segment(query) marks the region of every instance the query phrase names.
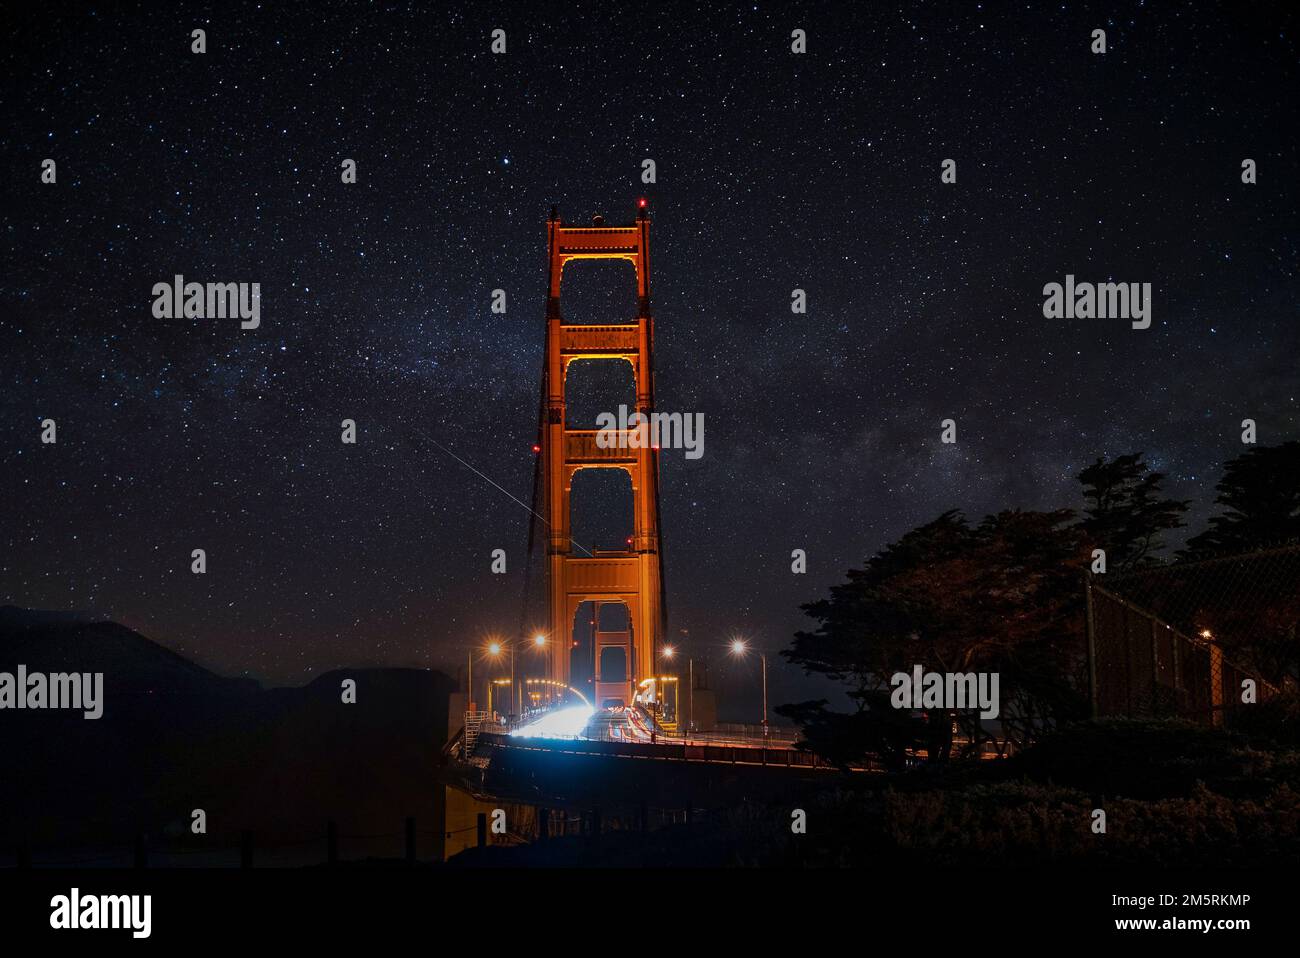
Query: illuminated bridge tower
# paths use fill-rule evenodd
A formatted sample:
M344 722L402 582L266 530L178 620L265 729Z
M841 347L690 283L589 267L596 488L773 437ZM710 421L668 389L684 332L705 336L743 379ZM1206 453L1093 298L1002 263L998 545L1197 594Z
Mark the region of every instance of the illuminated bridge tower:
M664 619L658 504L658 450L630 447L627 432L618 433L619 442L611 448L599 448L596 429L567 429L565 387L569 363L582 359L624 361L633 367L637 410L648 415L654 408L653 367L653 325L650 310L648 241L650 222L642 204L634 223L609 227L597 216L591 225L564 225L553 207L548 223L549 273L540 463L544 509L550 636L550 678L569 684L574 619L581 602L594 601L598 620L601 605L618 602L626 607L629 625L627 632L599 632L596 641L595 706L611 698L630 705L639 682L653 675ZM633 493L634 531L627 550L589 554L573 550L571 539L571 487L576 472L591 468L620 468L630 475ZM638 291L637 316L619 317L610 325L566 325L561 316L560 296L565 267L574 260L619 259L633 263ZM605 652L620 645L624 651L625 675L604 667Z

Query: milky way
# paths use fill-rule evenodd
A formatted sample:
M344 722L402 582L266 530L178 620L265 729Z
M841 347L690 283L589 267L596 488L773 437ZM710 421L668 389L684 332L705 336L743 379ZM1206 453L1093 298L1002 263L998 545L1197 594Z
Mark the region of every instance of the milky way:
M22 13L4 38L0 314L0 602L104 612L217 669L295 683L339 664L456 665L486 631L512 631L520 621L543 336L546 212L555 203L567 221L630 221L638 196L650 200L658 407L706 416L705 457L663 456L662 504L671 633L716 659L723 688L752 690L756 665L729 666L715 650L734 631L773 651L806 623L798 609L887 542L943 511L1078 506L1076 473L1096 457L1143 450L1202 527L1223 461L1241 452L1240 420L1257 419L1262 445L1298 437L1296 21L1280 15L1114 3L1107 14L1064 5L698 5L356 6L232 4ZM261 284L260 328L220 319L154 319L150 288L173 278ZM1043 317L1043 286L1065 278L1152 284L1153 323ZM630 273L594 267L566 291L566 313L630 319ZM803 692L798 675L776 671L774 701ZM620 382L590 376L584 410L611 409L594 392ZM492 549L507 550L510 573L490 574ZM190 574L191 549L207 550L208 574ZM794 548L808 550L808 574L790 573ZM58 422L58 444L40 443L42 419ZM340 443L342 419L358 422L357 445ZM957 421L958 443L939 443L944 418ZM42 159L57 160L57 183L40 183ZM1257 161L1258 184L1241 183L1242 159ZM507 290L507 313L490 312L491 290ZM507 53L490 53L492 29L507 31ZM939 182L943 159L956 159L957 183ZM808 53L791 53L793 29L807 30ZM807 314L790 312L793 289L807 291ZM340 182L345 158L357 160L357 183ZM194 28L206 30L207 53L190 52ZM1107 53L1089 51L1096 28L1107 30ZM645 158L656 161L656 183L640 181Z

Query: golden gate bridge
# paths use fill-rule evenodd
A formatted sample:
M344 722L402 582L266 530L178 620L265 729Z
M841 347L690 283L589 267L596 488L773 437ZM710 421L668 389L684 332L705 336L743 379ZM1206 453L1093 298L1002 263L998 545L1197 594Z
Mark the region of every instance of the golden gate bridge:
M469 708L457 747L466 757L484 740L503 746L523 740L586 741L673 749L691 742L720 747L791 750L792 736L773 737L767 724L764 659L764 720L760 726L705 733L694 731L690 707L683 717L679 675L666 674L674 649L666 644L667 610L660 514L659 446L633 440L631 427L617 430L611 441L598 441L598 429L569 427L567 385L571 363L590 360L627 363L631 368L637 412L648 422L655 410L654 320L651 308L650 219L645 198L639 201L633 222L613 226L597 215L587 224L565 223L554 206L545 224L548 260L543 367L540 388L523 606L515 640L490 642L487 651L494 659L510 653L511 677L491 680L486 685L487 710L477 711L470 667ZM589 469L615 469L627 473L632 488L633 528L623 550L587 550L573 540L572 492L575 475ZM636 315L594 325L565 322L561 292L567 272L589 261L625 261L633 267L637 298ZM591 695L573 686L572 655L576 620L583 603L591 603ZM539 542L543 547L548 630L526 630L532 568ZM520 678L515 671L515 657L524 648L545 655L545 675ZM604 628L602 611L613 606L623 613L623 628ZM509 684L509 713L502 716L495 693ZM780 765L793 761L781 754Z

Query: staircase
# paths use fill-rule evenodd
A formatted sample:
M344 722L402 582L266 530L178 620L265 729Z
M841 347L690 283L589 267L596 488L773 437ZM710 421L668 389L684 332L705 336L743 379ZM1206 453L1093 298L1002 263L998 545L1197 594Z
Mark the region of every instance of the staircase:
M462 759L467 759L473 754L481 727L490 715L486 712L465 712Z

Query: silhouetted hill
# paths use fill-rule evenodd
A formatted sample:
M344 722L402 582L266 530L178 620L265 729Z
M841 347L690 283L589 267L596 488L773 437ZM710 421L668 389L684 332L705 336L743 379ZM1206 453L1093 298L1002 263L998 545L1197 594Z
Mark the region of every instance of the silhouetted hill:
M411 669L367 669L330 671L303 687L264 690L252 680L219 676L120 624L8 607L0 608L0 671L13 673L20 663L31 672L104 672L104 715L87 721L79 711L0 710L0 749L8 768L0 778L0 842L63 846L128 841L137 833L185 839L192 808L205 809L211 834L231 838L250 828L266 843L323 834L325 819L334 819L345 833L392 832L410 814L432 827L433 784L439 750L446 737L446 710L452 682L439 672ZM346 678L357 682L356 704L343 704L340 687Z
M24 664L30 672L103 672L115 694L203 694L252 693L259 688L253 679L221 677L128 628L110 621L87 621L82 613L59 613L0 606L0 670L12 671L17 664Z

